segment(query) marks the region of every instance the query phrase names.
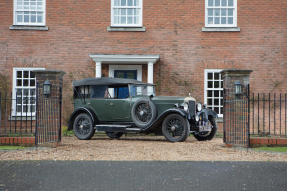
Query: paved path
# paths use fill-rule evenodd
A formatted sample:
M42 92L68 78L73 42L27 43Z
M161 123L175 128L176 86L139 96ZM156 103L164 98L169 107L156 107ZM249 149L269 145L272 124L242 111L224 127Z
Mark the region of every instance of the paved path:
M107 191L122 191L151 190L158 191L162 190L166 191L201 190L221 190L235 191L238 190L271 190L282 191L287 189L287 163L273 162L155 162L120 162L98 161L0 161L0 190L17 191L19 190L24 191L28 190L43 191L61 190L70 191L92 190Z

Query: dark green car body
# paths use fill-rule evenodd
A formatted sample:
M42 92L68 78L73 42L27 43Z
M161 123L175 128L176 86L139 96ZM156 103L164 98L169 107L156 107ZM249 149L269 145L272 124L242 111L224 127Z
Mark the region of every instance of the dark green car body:
M71 116L69 122L69 130L73 129L76 133L74 134L80 139L88 139L92 137L95 130L106 132L109 137L114 138L118 138L124 133L132 132L143 133L151 133L162 134L171 142L183 141L192 133L196 136L201 137L200 133L206 133L208 128L212 135L201 140L207 140L212 138L216 131L216 126L214 119L218 116L215 112L206 108L197 110L196 107L198 106L195 99L191 97L165 96L155 96L154 89L154 85L141 82L136 80L116 78L89 78L73 82L74 92L74 111Z

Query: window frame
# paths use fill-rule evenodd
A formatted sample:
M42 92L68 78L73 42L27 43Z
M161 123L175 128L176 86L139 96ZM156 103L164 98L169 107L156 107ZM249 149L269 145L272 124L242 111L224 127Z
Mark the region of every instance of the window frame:
M16 16L17 8L17 1L19 0L13 0L13 25L18 26L46 26L46 0L42 0L43 2L43 22L41 23L30 23L32 22L27 23L23 22L24 23L17 22L17 14ZM34 11L37 12L37 11L38 10ZM27 12L32 12L30 11L29 11Z
M45 68L22 68L16 67L14 68L13 69L13 81L12 98L14 100L16 100L17 78L17 71L30 71L41 70L45 70ZM16 117L21 116L26 116L26 115L30 117L31 116L36 116L36 105L35 108L35 112L22 112L24 111L18 112L16 114L16 101L12 101L12 108L11 115ZM37 85L37 80L35 76L35 89ZM30 87L29 85L27 89L31 89L31 85ZM37 93L38 92L35 92L35 96Z
M208 8L209 8L208 4L208 0L205 0L205 27L211 27L209 28L215 27L222 28L226 27L225 28L237 27L237 0L233 0L234 5L233 9L234 7L233 18L233 24L208 24ZM221 5L218 7L213 6L213 8L220 8L218 9L222 8ZM221 3L221 0L220 1Z
M208 88L208 73L212 72L215 73L219 73L224 69L205 69L204 72L204 104L208 105L207 102L207 97L208 99L207 93L208 89L223 91L223 87L219 88ZM218 117L222 118L223 117L223 113L221 109L221 114L218 114ZM219 100L219 106L221 103L219 98ZM221 80L223 80L222 77ZM223 100L223 95L222 98ZM213 105L214 107L214 104Z
M114 9L116 6L114 6L114 1L116 0L111 0L111 27L142 27L143 25L143 0L139 0L140 13L139 16L139 24L114 24ZM139 8L134 6L133 6L132 8ZM123 6L118 6L118 9L119 8ZM128 7L130 6L125 6Z

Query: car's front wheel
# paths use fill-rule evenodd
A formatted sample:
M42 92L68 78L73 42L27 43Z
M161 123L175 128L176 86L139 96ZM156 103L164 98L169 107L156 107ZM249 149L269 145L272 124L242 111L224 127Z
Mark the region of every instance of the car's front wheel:
M93 136L95 131L94 130L93 123L91 118L88 114L84 113L81 113L76 117L74 121L73 126L74 133L77 138L81 140L87 140L89 139Z
M208 124L209 122L211 126L211 130L206 132L198 132L194 133L194 137L199 141L204 141L211 140L213 139L215 135L217 130L217 126L216 122L214 118L210 118Z
M162 124L162 132L166 139L171 142L182 142L186 140L189 135L189 127L188 122L185 118L178 114L169 114L164 120Z
M121 132L106 132L106 134L109 138L114 139L118 139L124 134Z

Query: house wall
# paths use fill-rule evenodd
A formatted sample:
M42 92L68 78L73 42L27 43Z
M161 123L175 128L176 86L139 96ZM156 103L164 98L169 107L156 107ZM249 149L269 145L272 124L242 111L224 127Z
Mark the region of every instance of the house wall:
M69 0L48 0L46 7L46 23L50 30L46 31L10 30L9 26L13 24L13 1L3 0L0 4L0 72L12 76L12 67L41 67L66 71L64 79L64 101L70 104L72 95L71 86L72 79L95 76L95 64L88 54L160 54L160 61L154 65L154 82L157 86L158 94L165 95L186 95L191 91L193 96L202 101L204 93L204 69L250 69L255 71L251 74L251 91L261 92L276 91L286 91L287 87L286 79L287 67L287 0L272 1L252 0L238 0L238 26L242 30L238 32L201 32L204 25L204 0L183 0L179 1L169 0L143 0L143 24L146 28L146 32L108 32L107 28L110 24L110 0L81 0L77 1ZM103 74L107 73L108 67L106 64L103 68ZM143 75L146 75L146 66L143 66Z

